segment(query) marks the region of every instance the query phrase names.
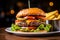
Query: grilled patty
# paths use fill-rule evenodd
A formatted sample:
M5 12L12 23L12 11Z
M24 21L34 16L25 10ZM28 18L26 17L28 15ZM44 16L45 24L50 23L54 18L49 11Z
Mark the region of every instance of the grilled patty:
M37 27L41 24L45 22L40 22L36 21L30 22L28 25L25 21L21 21L23 22L18 23L18 26L25 27L32 26Z

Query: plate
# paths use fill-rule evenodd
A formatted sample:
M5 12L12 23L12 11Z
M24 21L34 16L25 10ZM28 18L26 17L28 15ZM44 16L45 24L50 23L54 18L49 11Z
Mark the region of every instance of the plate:
M9 27L5 29L6 32L16 34L14 35L26 36L46 36L51 34L60 33L60 31L49 32L45 33L37 32L21 32L11 31L11 27Z

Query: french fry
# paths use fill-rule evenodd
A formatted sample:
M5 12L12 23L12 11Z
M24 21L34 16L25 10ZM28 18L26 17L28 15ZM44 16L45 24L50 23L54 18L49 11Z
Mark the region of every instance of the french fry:
M55 15L53 15L48 18L46 19L51 20L55 18Z
M56 12L55 15L58 16L59 14L60 13Z
M58 15L57 19L60 19L60 15Z
M52 19L55 20L60 20L60 15L57 16L59 17Z
M58 15L58 11L56 9L55 11L47 13L46 14L46 18L48 18L54 15Z
M56 18L52 19L55 20L59 20Z

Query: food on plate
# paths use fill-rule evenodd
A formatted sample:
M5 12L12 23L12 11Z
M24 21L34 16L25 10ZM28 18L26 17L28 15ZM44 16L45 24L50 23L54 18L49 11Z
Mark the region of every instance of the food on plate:
M60 13L59 15L58 10L53 11L48 13L46 13L46 20L60 20Z
M11 25L11 29L12 31L16 31L29 32L49 32L51 30L52 26L49 24L45 24L46 18L45 12L41 9L37 8L31 8L27 9L24 9L18 12L16 16L15 24L13 24Z
M56 17L58 18L54 18L54 20L60 20L60 14Z
M20 32L18 31L25 32L41 32L45 33L51 31L52 26L49 24L40 24L35 30L34 28L36 27L21 27L17 25L13 24L11 26L11 30L13 31ZM31 28L33 29L30 29Z
M46 19L50 20L55 18L55 15L50 16L52 17L50 17Z

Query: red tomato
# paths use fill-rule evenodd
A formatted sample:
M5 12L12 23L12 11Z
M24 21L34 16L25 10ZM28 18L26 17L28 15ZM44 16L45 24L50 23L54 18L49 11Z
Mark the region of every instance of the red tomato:
M31 30L32 29L36 29L36 27L30 26L27 28Z
M46 20L46 18L42 16L37 16L37 18L42 18L40 19Z
M15 20L15 22L20 22L20 20Z

